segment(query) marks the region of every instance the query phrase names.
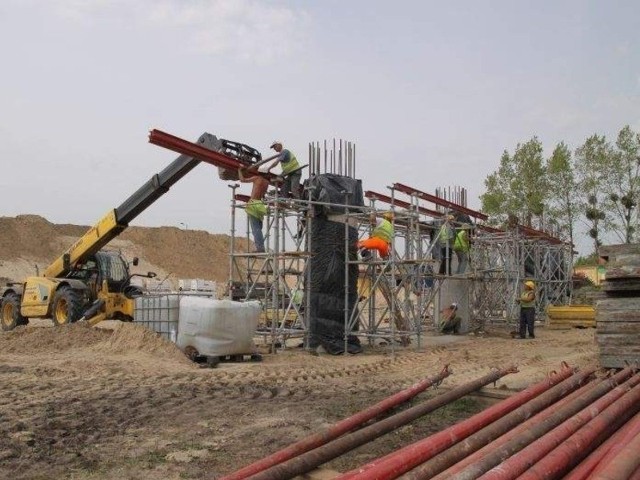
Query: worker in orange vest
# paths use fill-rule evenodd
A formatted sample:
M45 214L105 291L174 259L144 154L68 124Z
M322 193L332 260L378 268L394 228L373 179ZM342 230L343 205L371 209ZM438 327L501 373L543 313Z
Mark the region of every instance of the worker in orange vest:
M370 219L372 226L374 226L373 230L369 238L358 241L358 246L364 259L366 257L363 250L377 250L382 258L386 258L389 256L392 240L394 236L394 231L393 222L394 216L392 212L385 212L382 217L382 219L377 219L375 213L371 214Z

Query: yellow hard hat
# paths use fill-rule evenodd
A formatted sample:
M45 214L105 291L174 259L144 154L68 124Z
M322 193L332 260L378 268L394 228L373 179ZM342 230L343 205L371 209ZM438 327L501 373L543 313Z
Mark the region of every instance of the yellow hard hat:
M383 218L389 221L392 221L394 217L393 212L389 211L388 211L383 214Z
M527 281L523 284L528 288L533 290L535 287L535 283L532 281Z

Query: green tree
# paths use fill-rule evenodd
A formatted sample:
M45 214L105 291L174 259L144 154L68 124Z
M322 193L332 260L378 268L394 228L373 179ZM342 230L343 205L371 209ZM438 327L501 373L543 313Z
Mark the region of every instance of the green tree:
M560 142L555 148L546 165L548 186L549 186L549 204L547 218L548 222L557 225L560 236L566 238L574 246L574 228L578 215L578 198L572 157L570 149L564 142Z
M605 137L594 134L586 140L584 144L577 148L575 154L575 171L578 188L581 195L578 201L581 211L583 212L589 235L594 241L594 253L597 253L598 247L602 244L601 240L602 230L607 228L609 221L606 212L606 195L602 187L612 165L612 158L614 154L611 146L607 141Z
M522 223L531 226L534 219L538 219L541 224L544 218L546 200L548 191L548 187L543 159L543 149L538 137L534 137L524 144L518 144L512 156L505 150L502 155L499 168L485 179L486 192L480 197L483 211L489 215L503 215L508 214L515 215Z
M616 143L617 150L612 155L610 160L609 173L603 180L602 187L605 194L605 205L611 216L610 226L613 231L623 243L632 243L636 237L636 228L638 221L638 205L640 185L640 134L636 133L627 125L619 132Z

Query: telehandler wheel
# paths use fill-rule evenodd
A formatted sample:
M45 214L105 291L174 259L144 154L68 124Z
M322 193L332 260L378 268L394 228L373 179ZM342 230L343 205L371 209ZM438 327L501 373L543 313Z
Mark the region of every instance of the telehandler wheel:
M63 286L56 291L53 302L52 311L52 319L55 325L62 325L75 322L82 317L84 309L84 304L82 296L80 293L67 286Z
M9 331L20 325L25 325L28 323L28 319L20 314L20 296L14 293L9 293L2 299L2 307L0 311L0 320L3 331Z

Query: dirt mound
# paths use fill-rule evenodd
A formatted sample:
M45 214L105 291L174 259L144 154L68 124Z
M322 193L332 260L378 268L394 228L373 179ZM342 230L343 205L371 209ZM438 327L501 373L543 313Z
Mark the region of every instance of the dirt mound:
M174 227L130 227L107 247L121 250L128 259L138 255L142 264L177 278L201 278L224 283L228 276L228 256L230 249L230 239L229 235L211 234L205 231L193 230L184 230ZM63 253L78 238L88 231L89 227L65 224L56 225L37 215L20 215L16 217L0 217L0 278L21 281L27 276L37 274L36 264L40 272L50 263ZM247 251L247 239L236 239L235 251Z
M55 328L23 326L9 332L4 332L0 337L0 351L7 353L26 354L62 352L90 347L106 340L112 336L112 332L108 330L92 328L86 323L78 323Z
M66 353L91 350L104 356L123 354L141 354L160 358L173 364L193 365L175 345L151 330L139 325L115 321L105 322L107 328L94 328L86 323L78 323L53 328L25 326L0 335L0 351L9 354L30 355L52 353Z
M163 337L143 326L129 323L114 322L116 327L106 340L95 346L93 350L114 354L121 354L135 352L139 352L151 354L161 357L165 360L191 365L193 364L174 344Z
M52 253L53 247L50 242L57 237L56 227L45 219L35 215L20 215L14 218L12 217L0 217L0 259L30 258L39 261L55 258Z

